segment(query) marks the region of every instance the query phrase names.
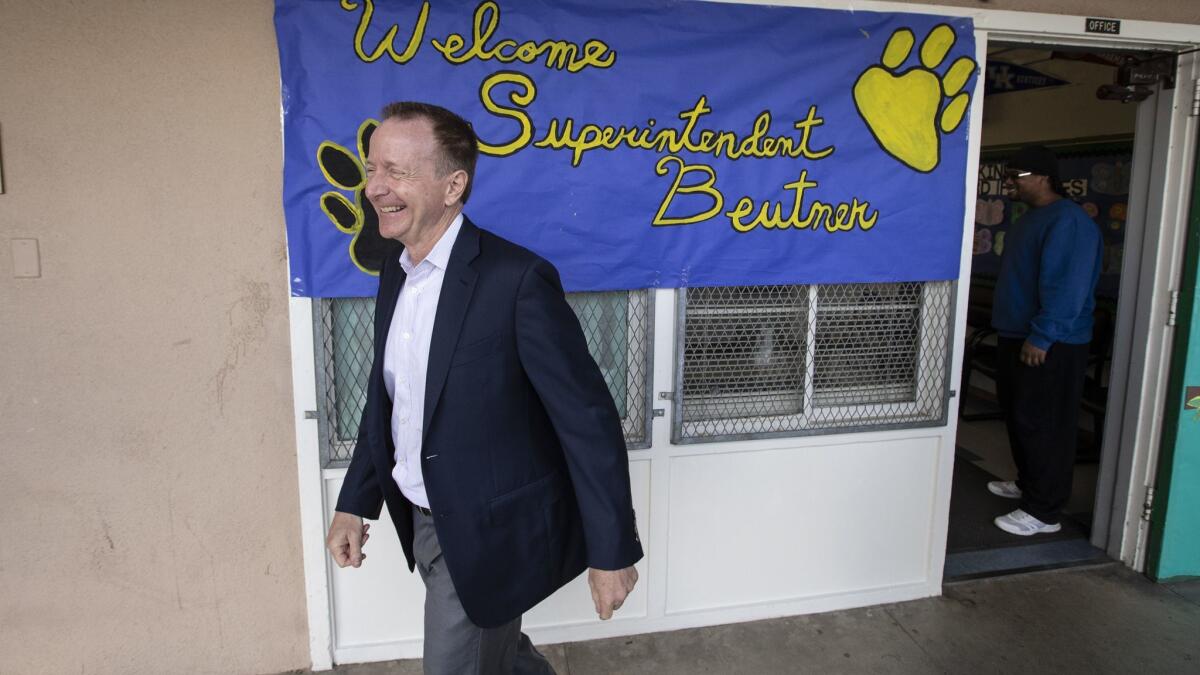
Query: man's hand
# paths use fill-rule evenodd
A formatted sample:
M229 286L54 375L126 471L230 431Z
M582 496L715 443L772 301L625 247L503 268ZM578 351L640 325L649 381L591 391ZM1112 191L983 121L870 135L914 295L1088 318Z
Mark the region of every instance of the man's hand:
M1022 346L1019 358L1024 365L1031 367L1037 367L1044 364L1047 352L1035 346L1026 339Z
M638 574L635 567L631 566L623 569L613 571L590 568L588 574L588 581L596 610L601 620L607 620L611 618L614 611L620 608L638 580Z
M337 565L343 568L349 566L358 568L366 556L362 552L362 547L367 541L369 537L368 531L371 525L364 524L361 517L341 512L335 512L328 533L326 545Z

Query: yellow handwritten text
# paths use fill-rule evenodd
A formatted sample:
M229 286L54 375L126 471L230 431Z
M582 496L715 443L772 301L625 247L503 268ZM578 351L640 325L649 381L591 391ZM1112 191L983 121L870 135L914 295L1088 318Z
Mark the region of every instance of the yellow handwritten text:
M669 164L676 164L679 171L651 223L655 226L684 225L704 221L719 213L723 207L723 195L715 189L716 173L712 168L704 165L687 165L678 157L669 154L658 161L655 168L656 175L663 176L670 172ZM684 217L667 217L666 213L677 194L694 194L697 193L708 196L714 202L708 210ZM707 175L706 180L696 184L681 186L684 176L695 171Z
M480 152L494 156L509 156L528 145L532 136L533 128L532 123L528 116L514 108L501 106L493 99L492 89L499 84L510 84L522 88L520 92L514 91L509 94L509 104L515 106L526 106L536 98L536 87L532 79L522 73L510 71L501 71L488 76L481 85L480 98L486 110L494 115L515 119L520 126L520 132L510 141L500 144L491 144L479 139L478 144Z
M677 154L685 151L736 160L745 157L763 158L784 157L817 160L831 155L835 150L834 146L818 149L812 148L812 131L825 122L817 113L817 106L810 106L804 119L794 122L793 127L800 132L799 138L787 135L770 136L772 117L770 111L763 111L755 119L749 132L741 135L733 131L700 128L701 119L712 112L704 95L691 108L680 112L681 128L666 127L656 128L657 120L651 119L643 126L579 124L572 118L549 118L546 123L546 131L532 144L538 148L571 151L571 166L579 167L585 154L594 150L615 150L621 147L664 153ZM490 89L487 80L480 96L485 106L491 113L520 120L522 124L532 126L526 107L533 102L535 95L500 103L490 98Z
M833 146L814 151L810 146L812 129L822 124L824 120L817 116L815 106L810 107L806 118L793 124L801 133L799 139L784 135L768 136L772 120L771 111L763 111L756 118L749 133L743 135L725 130L697 129L701 118L712 112L705 96L701 96L691 109L680 112L678 116L683 123L682 128L655 128L656 120L650 119L645 127L586 124L576 127L576 121L570 118L548 120L546 133L535 143L535 147L559 150L568 149L572 152L572 166L578 166L587 152L598 149L613 150L621 146L637 149L674 153L685 151L736 160L745 157L763 158L778 157L803 158L813 160L824 158L834 152Z
M771 135L772 114L768 109L758 114L747 133L703 128L700 121L713 111L704 95L692 107L677 114L682 126L657 128L655 119L650 119L645 126L579 125L571 118L550 118L541 137L534 141L535 127L527 109L537 98L537 87L527 74L503 70L487 77L480 86L480 100L488 113L517 122L517 132L507 140L496 142L479 139L480 152L494 156L509 156L531 145L539 149L570 150L571 166L578 167L588 151L627 148L666 154L654 165L657 177L674 175L651 223L655 226L689 225L706 221L721 213L727 200L717 185L717 172L707 164L686 162L678 155L685 152L735 160L747 157L820 160L836 152L834 146L813 149L812 131L824 123L815 106L810 106L805 117L792 123L798 135ZM790 206L783 201L757 203L749 196L740 197L732 209L724 213L736 231L743 233L759 228L775 230L825 229L828 233L873 229L880 214L868 201L853 198L850 202L830 203L808 198L805 192L819 185L804 169L796 180L782 185L791 195ZM705 208L696 208L697 198L704 199Z
M748 232L760 226L766 229L820 229L823 225L827 232L851 231L856 225L865 232L873 228L879 215L877 210L868 213L871 207L868 202L860 202L856 197L849 203L828 204L813 200L803 218L801 213L805 204L805 191L818 185L816 181L809 180L807 170L801 170L798 180L783 185L794 193L790 210L785 217L783 202L765 202L758 206L757 213L751 221L744 220L756 211L754 201L748 197L741 197L733 209L724 214L729 218L733 228L739 232Z
M355 53L362 61L370 63L376 61L386 53L395 63L402 64L406 63L414 57L418 50L423 37L429 14L429 2L423 2L415 26L405 50L401 53L396 52L394 42L400 27L394 23L373 51L368 54L364 48L364 40L374 14L374 0L364 0L362 13L355 35ZM359 8L359 4L351 0L341 0L340 5L343 10L352 11Z
M486 0L477 7L474 15L473 30L470 43L459 33L451 33L444 41L430 40L433 47L439 51L449 63L461 64L474 59L485 61L494 59L503 63L520 62L530 64L544 58L546 68L576 73L588 67L603 69L611 67L616 59L616 54L604 41L589 39L581 46L565 40L546 39L540 42L528 41L519 43L511 39L503 39L490 46L487 44L497 29L500 18L500 7L491 0Z

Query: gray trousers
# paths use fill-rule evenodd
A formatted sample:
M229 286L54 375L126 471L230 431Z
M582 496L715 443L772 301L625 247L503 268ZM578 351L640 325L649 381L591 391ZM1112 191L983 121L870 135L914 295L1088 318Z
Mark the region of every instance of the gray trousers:
M499 627L486 629L477 626L467 617L448 573L436 534L433 518L413 509L414 527L414 553L417 568L426 588L424 615L424 638L423 667L425 675L556 675L553 667L534 647L528 637L521 632L521 616Z

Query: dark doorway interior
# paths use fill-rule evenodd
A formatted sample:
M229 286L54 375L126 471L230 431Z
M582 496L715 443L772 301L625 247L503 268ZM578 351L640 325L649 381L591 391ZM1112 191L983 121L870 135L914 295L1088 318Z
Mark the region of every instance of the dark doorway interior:
M1029 44L989 46L978 195L962 380L958 389L961 397L945 574L947 581L1108 560L1089 543L1102 443L1125 231L1137 101L1113 100L1111 90L1122 66L1146 56L1116 52L1090 52ZM1026 212L1023 204L1008 199L1000 190L1007 157L1022 145L1034 143L1049 146L1058 154L1067 196L1083 206L1103 233L1105 252L1101 279L1096 296L1095 325L1082 407L1078 413L1078 443L1073 490L1061 533L1016 537L994 527L992 519L1015 508L1014 502L990 494L985 486L989 480L1010 480L1016 477L1004 424L995 399L995 336L990 325L991 299L1007 229Z

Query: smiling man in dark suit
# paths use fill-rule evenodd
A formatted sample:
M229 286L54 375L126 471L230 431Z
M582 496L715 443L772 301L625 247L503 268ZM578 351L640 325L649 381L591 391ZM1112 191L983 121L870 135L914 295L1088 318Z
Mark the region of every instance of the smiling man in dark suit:
M469 124L455 113L427 103L400 102L387 105L369 143L366 196L378 213L380 234L403 244L403 250L384 262L375 316L375 355L359 437L328 532L327 545L337 565L359 567L369 525L386 503L411 570L415 565L426 586L424 667L426 673L550 673L554 671L520 631L521 614L588 568L593 601L602 620L619 608L638 579L633 564L642 557L631 500L627 458L618 413L551 264L531 252L474 226L461 212L473 185L478 142Z

